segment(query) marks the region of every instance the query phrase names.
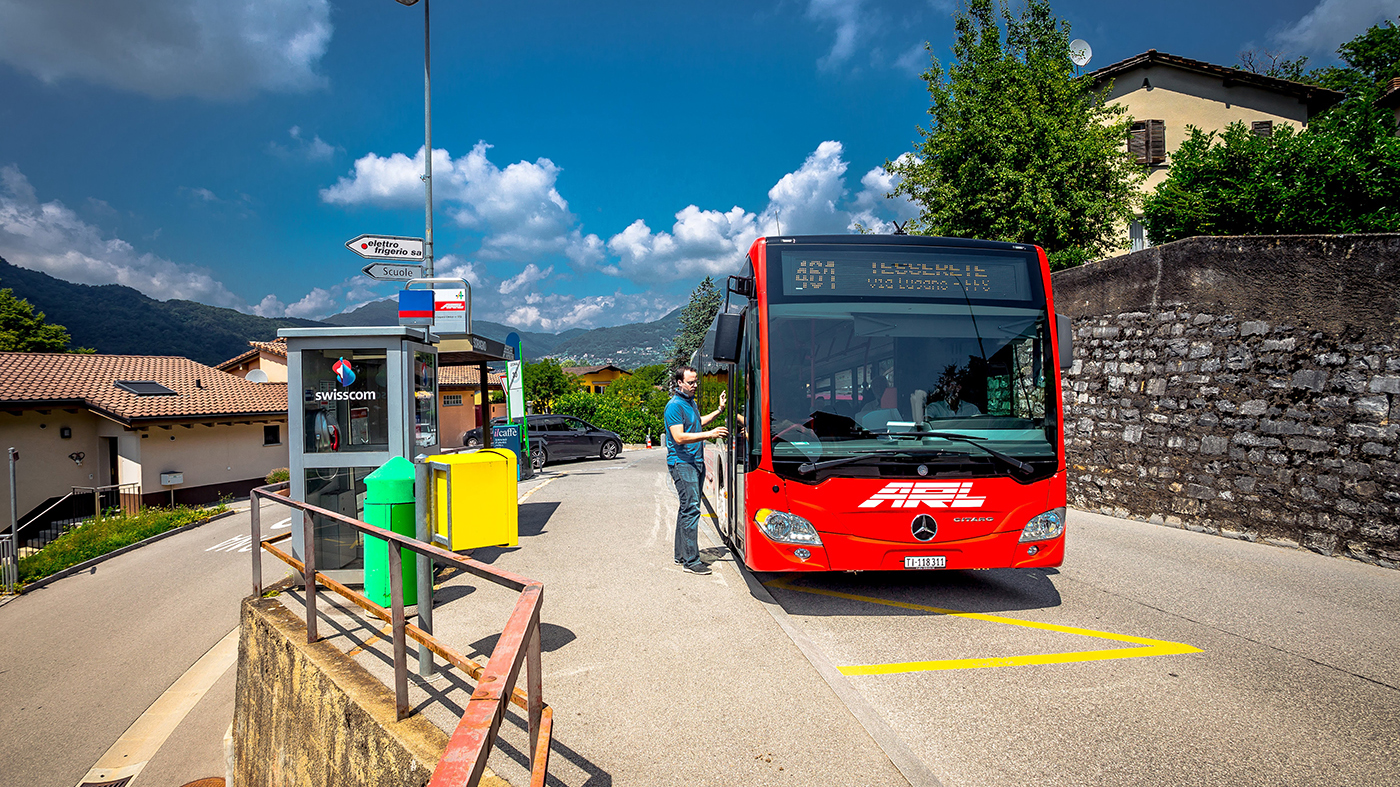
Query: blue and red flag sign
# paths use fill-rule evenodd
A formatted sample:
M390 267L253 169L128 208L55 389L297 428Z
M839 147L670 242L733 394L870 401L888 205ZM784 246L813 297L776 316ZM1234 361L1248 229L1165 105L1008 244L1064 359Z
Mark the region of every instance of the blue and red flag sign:
M432 324L434 313L434 295L432 290L421 289L419 290L402 290L399 294L399 316L400 324L410 324L415 325Z

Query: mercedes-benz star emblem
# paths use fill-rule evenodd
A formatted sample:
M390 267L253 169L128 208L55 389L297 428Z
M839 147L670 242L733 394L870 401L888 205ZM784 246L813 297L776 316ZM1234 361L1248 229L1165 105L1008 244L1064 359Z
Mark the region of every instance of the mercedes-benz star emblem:
M911 530L912 534L916 539L926 542L931 540L936 536L937 530L937 524L933 517L921 514L913 519L911 525Z
M922 464L917 467L917 471L918 475L923 476L927 476L929 471L927 466Z

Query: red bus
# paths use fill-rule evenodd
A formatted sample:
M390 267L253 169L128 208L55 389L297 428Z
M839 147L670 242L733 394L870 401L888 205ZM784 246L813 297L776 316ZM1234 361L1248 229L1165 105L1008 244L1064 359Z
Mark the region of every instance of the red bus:
M762 237L751 246L743 273L727 280L726 299L696 360L707 379L725 379L729 439L707 444L704 496L730 549L751 569L762 571L841 571L1059 566L1063 560L1066 488L1060 367L1070 360L1068 318L1056 318L1046 254L1035 245L901 235Z

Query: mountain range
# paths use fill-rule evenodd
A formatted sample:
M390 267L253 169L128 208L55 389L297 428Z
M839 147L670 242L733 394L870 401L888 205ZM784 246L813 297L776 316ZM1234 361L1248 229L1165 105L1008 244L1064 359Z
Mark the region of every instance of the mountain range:
M185 300L156 301L131 288L116 284L96 286L72 283L41 272L15 266L0 258L0 288L12 289L15 296L29 301L37 312L44 312L46 323L64 325L72 339L71 346L91 348L103 354L178 355L212 366L246 352L249 340L268 341L275 338L279 327L397 325L397 302L390 298L318 321L291 318L271 319ZM627 369L666 361L668 345L679 329L679 308L656 321L588 330L576 328L556 334L526 331L486 320L473 320L474 333L502 342L512 330L521 335L525 359L556 358L587 365L611 364Z

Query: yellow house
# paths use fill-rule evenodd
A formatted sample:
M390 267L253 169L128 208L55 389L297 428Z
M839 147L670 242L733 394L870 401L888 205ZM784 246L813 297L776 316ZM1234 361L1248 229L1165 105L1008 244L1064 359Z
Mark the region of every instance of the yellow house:
M602 393L605 388L614 381L631 376L631 372L612 365L600 365L598 366L586 366L566 367L562 369L565 373L577 378L579 386L584 390L594 393Z
M1340 92L1150 50L1087 74L1095 90L1112 83L1107 100L1126 109L1133 121L1127 145L1139 162L1151 168L1142 186L1143 193L1153 192L1167 177L1171 156L1189 135L1188 125L1207 131L1220 131L1235 122L1242 122L1255 133L1268 137L1276 126L1288 125L1296 129L1304 129L1311 118L1340 101L1345 96ZM1123 251L1134 251L1150 245L1141 223L1135 220L1127 230Z

